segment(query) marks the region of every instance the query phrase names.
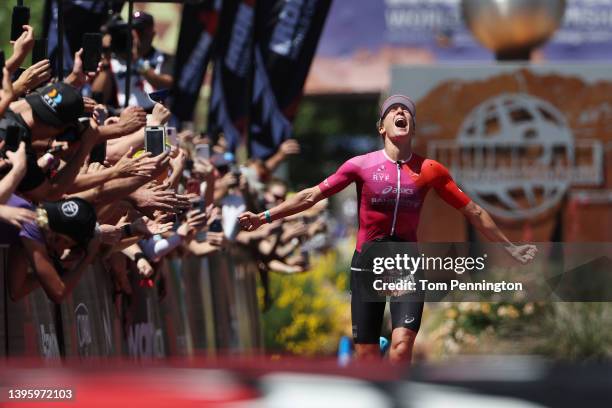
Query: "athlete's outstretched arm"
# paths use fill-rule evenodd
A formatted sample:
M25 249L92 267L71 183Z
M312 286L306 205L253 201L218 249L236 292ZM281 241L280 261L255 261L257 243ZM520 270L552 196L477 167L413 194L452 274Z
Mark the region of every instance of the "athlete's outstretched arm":
M524 245L516 245L509 241L508 239L495 223L488 213L481 207L472 201L460 210L466 217L470 223L488 239L493 242L499 242L507 244L506 249L510 255L520 262L525 264L533 260L537 252L536 246L528 244Z
M238 217L241 227L248 231L252 231L268 221L270 222L276 220L301 212L311 207L319 201L325 198L318 185L303 190L292 196L280 204L269 210L270 220L266 220L265 212L257 214L250 212L244 212Z
M486 211L467 196L455 183L447 169L438 163L435 166L436 175L434 183L434 187L441 198L464 214L468 221L490 241L502 243L506 244L506 249L513 258L524 264L530 262L535 256L537 249L534 245L515 245L509 240Z
M266 220L266 213L254 214L250 212L242 213L238 218L241 226L244 230L253 231L266 222L271 222L292 215L296 214L309 208L319 201L339 192L357 179L358 177L359 166L355 163L355 159L351 159L346 162L332 175L327 178L318 185L301 191L277 206L269 210L269 219Z

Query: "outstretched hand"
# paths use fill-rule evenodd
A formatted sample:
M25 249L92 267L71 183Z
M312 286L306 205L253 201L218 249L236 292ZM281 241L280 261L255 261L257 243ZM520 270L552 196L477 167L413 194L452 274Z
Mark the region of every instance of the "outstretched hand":
M512 257L519 262L523 264L531 263L535 257L538 251L536 245L527 244L526 245L522 245L507 247L507 250Z
M247 231L253 231L259 228L262 224L261 220L260 220L258 215L248 211L239 215L238 220L240 224L241 228Z
M34 30L32 26L28 25L23 25L22 27L24 31L21 34L15 41L10 41L13 45L13 54L11 58L14 62L14 70L20 66L27 55L33 49L34 43Z

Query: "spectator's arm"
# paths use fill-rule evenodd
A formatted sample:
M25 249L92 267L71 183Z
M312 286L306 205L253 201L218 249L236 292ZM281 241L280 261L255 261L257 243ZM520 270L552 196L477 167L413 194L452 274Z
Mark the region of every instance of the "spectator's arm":
M93 171L83 174L78 174L75 180L66 193L69 194L73 194L90 189L94 188L116 177L114 169L112 167L106 168L101 165Z
M193 240L188 243L187 247L192 254L196 256L206 256L219 251L222 247L214 245L209 242L198 242Z
M100 65L98 65L98 69L94 72L89 72L85 73L83 70L83 62L81 57L83 53L83 49L81 48L75 53L74 58L74 63L72 72L64 79L64 82L72 86L80 89L87 83L92 81L97 74Z
M301 266L295 265L297 266L291 266L286 264L281 261L277 260L273 260L268 263L268 268L272 271L283 273L288 273L286 274L304 272L304 268Z
M91 150L98 140L97 126L94 125L82 135L81 142L77 151L70 161L60 170L56 176L49 180L45 180L41 185L32 190L25 193L32 201L55 200L59 200L65 192L69 190Z
M25 31L21 34L19 38L14 42L13 47L13 53L10 58L6 60L5 65L8 70L11 74L17 70L21 65L34 46L34 31L32 27L28 25L23 26Z
M275 154L265 161L265 166L270 173L273 173L284 160L290 155L299 154L300 150L299 143L294 139L288 139L281 144Z
M26 69L13 84L15 95L22 96L26 94L26 92L34 89L50 79L51 75L51 67L49 59L45 59L40 61Z
M143 119L143 112L141 108L131 107L124 110L118 122L122 122L140 126L132 133L119 139L114 139L107 144L107 160L112 163L118 160L127 150L131 145L136 151L144 147L144 135L145 133ZM170 111L158 102L153 109L151 120L147 125L154 126L160 126L166 124L170 117ZM146 115L144 117L146 121Z
M37 277L47 296L55 303L61 303L73 290L86 268L91 262L97 252L99 245L98 239L94 237L90 242L87 253L77 265L60 276L47 252L45 245L41 243L28 239L23 238L22 241Z
M154 88L159 89L168 89L172 88L173 84L173 79L172 75L160 73L162 74L157 74L153 68L148 68L150 69L143 70L141 74Z
M128 107L122 111L117 122L106 124L99 129L101 140L111 140L143 131L140 134L144 142L144 131L143 129L146 124L146 113L141 107Z
M35 222L36 218L36 213L28 209L15 207L6 205L0 205L0 221L6 223L11 224L20 229L27 223Z
M17 187L23 178L26 172L26 164L27 162L25 150L25 143L21 142L19 147L16 152L7 151L6 153L7 157L12 165L12 167L4 177L0 179L0 204L6 203ZM0 142L0 148L2 148L5 142Z
M2 70L3 74L2 85L2 90L0 94L0 117L4 114L9 107L10 103L15 99L15 92L12 84L10 78L10 74L7 68L5 66Z
M239 180L237 176L231 172L228 172L215 183L213 197L213 202L218 205L224 197L228 194L231 185L238 185Z
M112 179L126 177L139 177L147 179L151 173L155 170L155 160L151 160L148 155L143 155L137 158L131 158L132 149L130 148L114 166L106 168L98 163L94 163L90 164L88 173L82 174L78 174L68 193L75 193L96 187L105 183Z
M99 187L73 194L73 196L80 197L90 202L96 207L105 205L120 200L139 188L150 180L150 177L138 176L130 177L112 180Z
M92 82L92 92L102 93L104 102L109 103L113 98L113 75L112 71L110 67L110 62L102 61L102 67L98 74Z
M187 219L180 225L175 234L165 239L158 240L150 239L145 241L141 241L140 245L143 251L148 258L154 261L161 259L164 256L169 253L182 243L190 240L195 231L206 223L207 215L206 213L198 212L194 212L187 215Z
M299 240L295 239L290 241L289 242L282 245L278 245L275 249L274 254L280 258L284 258L290 254L298 247L300 243Z
M170 166L172 170L170 177L166 180L166 184L168 184L170 189L176 190L181 179L183 172L185 164L186 156L185 152L181 148L176 156L170 160Z
M258 251L262 254L266 256L272 254L275 250L279 242L279 234L272 234L271 236L259 242L258 247Z
M152 275L154 271L148 260L138 245L134 244L124 249L122 253L128 257L131 261L135 262L139 272L139 274L145 277L148 277Z
M106 160L111 164L115 163L127 152L130 147L133 147L134 151L142 150L144 146L144 128L143 128L129 135L116 139L109 140L107 143Z
M162 257L166 255L179 246L183 241L184 237L178 234L174 234L170 236L170 237L158 240L154 240L153 238L147 240L143 240L138 243L140 247L147 257L155 262L159 261Z

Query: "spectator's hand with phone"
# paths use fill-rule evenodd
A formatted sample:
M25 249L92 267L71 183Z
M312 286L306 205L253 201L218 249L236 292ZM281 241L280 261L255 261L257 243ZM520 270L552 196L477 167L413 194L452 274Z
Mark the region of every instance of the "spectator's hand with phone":
M170 157L167 151L157 156L146 159L155 164L155 169L151 175L152 178L155 179L165 173L167 173L170 163Z
M44 59L32 65L23 72L15 82L13 86L15 94L19 96L23 95L28 91L35 89L47 81L51 78L51 65L49 59Z
M32 26L28 25L23 26L24 31L22 33L16 41L10 41L13 45L13 53L11 57L7 60L6 65L10 73L14 72L22 64L26 57L32 50L34 46L34 30Z
M64 81L64 82L69 84L77 88L81 88L87 83L92 81L100 70L101 64L98 64L98 69L94 72L84 72L83 67L83 62L82 58L83 52L83 48L80 48L74 55L74 62L72 71Z

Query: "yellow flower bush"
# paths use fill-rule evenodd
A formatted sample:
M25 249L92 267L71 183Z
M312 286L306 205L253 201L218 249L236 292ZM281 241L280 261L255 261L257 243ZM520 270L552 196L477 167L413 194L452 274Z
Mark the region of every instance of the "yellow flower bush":
M335 354L340 336L351 334L350 309L348 290L348 266L338 265L338 253L331 251L312 260L312 268L307 272L294 275L282 275L271 272L270 286L273 302L271 309L263 315L267 351L286 352L303 355Z

